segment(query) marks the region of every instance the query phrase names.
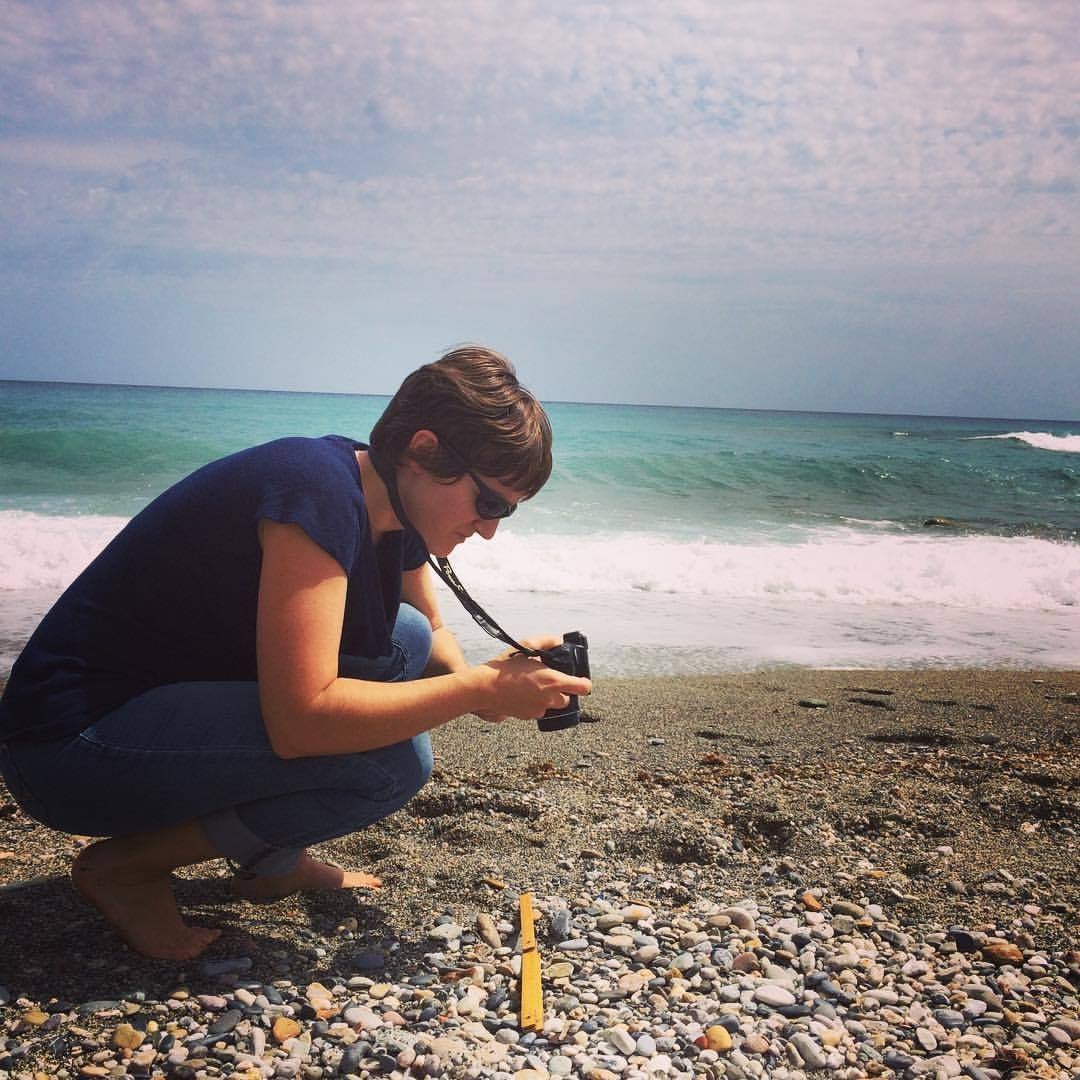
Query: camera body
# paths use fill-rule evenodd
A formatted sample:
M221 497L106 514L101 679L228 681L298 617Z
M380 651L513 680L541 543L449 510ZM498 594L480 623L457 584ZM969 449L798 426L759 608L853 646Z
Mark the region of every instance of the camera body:
M588 643L584 634L576 631L563 634L563 644L541 652L538 657L546 665L565 674L573 676L589 678ZM577 725L580 719L579 696L571 695L565 708L548 710L537 722L540 731L548 732L566 729Z

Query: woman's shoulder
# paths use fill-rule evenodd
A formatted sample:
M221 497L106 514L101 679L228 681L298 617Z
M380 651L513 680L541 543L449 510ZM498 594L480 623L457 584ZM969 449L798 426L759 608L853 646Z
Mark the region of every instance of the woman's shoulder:
M223 467L243 474L250 473L268 479L276 479L282 483L300 482L309 483L317 487L324 483L339 483L342 477L350 481L357 470L355 452L365 444L339 434L319 437L288 436L255 446L224 459L219 464Z

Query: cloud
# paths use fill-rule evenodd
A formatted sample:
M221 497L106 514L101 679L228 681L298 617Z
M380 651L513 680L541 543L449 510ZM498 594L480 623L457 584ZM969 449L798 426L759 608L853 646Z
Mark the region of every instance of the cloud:
M120 139L81 140L75 139L19 137L0 138L0 162L29 169L60 170L89 173L125 173L140 166L153 163L175 161L192 156L197 152L184 146L150 140Z
M748 260L762 266L978 258L1075 263L1061 239L1076 239L1080 218L1074 195L1080 155L1079 9L1070 2L912 2L901 9L864 3L717 5L701 0L609 3L371 0L362 4L132 0L39 5L17 0L0 13L0 85L9 135L0 142L0 161L23 191L3 220L30 244L35 235L46 248L75 222L104 266L153 265L154 250L172 268L185 250L203 267L207 256L359 268L486 264L498 275L564 267L567 273L700 274Z

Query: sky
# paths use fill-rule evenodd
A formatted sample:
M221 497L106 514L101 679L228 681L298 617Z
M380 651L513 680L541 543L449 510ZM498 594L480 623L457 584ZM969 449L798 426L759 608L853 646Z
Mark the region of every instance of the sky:
M547 399L1080 419L1080 6L1073 0L915 0L530 2L526 0L4 0L0 23L0 378L390 393L408 371L461 341L480 341L506 352L532 390Z

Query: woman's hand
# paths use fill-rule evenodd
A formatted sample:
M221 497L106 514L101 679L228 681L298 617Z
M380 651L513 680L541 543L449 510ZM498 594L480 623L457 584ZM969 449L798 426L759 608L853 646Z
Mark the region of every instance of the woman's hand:
M570 694L584 696L591 692L591 680L565 674L545 665L537 658L524 656L515 650L509 650L475 669L491 701L490 707L474 710L475 714L489 722L499 723L511 716L527 720L539 719L549 709L566 708ZM531 649L551 648L562 642L554 636L524 640L523 645Z

